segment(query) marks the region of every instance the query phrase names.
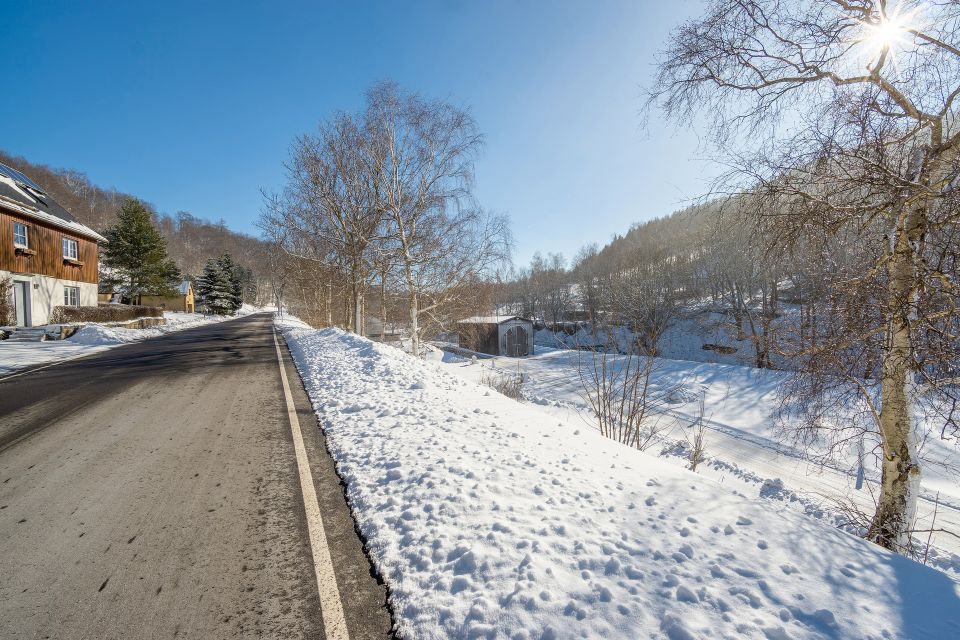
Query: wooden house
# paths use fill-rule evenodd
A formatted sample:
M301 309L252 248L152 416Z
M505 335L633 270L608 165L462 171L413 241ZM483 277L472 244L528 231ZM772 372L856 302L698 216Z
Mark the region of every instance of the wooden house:
M168 311L174 311L191 313L195 313L195 296L192 284L189 280L183 280L177 288L177 295L171 296L166 296L144 295L140 297L140 304L148 306L160 307Z
M516 316L479 316L464 319L457 322L457 332L460 347L482 353L515 357L530 355L534 354L533 331L533 321Z
M18 171L0 163L0 279L10 279L13 291L0 294L11 295L15 312L13 320L17 326L33 326L47 324L55 306L96 306L98 286L98 245L104 238L79 222L48 195L40 186Z

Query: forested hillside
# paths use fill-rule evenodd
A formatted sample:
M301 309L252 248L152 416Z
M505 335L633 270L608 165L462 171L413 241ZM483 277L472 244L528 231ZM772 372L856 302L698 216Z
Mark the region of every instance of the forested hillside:
M155 224L167 242L167 252L186 277L194 278L201 273L208 259L217 257L226 252L233 256L234 261L252 273L250 285L245 293L248 302L267 303L271 294L267 291L268 271L267 244L260 239L228 229L223 222L213 222L186 212L171 214L160 212L147 202ZM81 170L55 168L30 162L26 159L0 150L0 162L19 170L32 178L82 223L101 233L115 222L117 213L123 200L137 195L95 185Z
M771 346L768 342L771 322L786 312L799 310L814 294L808 257L796 252L771 253L764 247L742 201L712 201L643 223L634 224L624 235L617 235L603 247L592 245L582 249L569 267L560 254L536 255L529 266L519 270L504 289L503 306L507 311L532 317L547 325L578 320L588 320L630 328L647 350L657 352L666 333L683 323L689 333L689 321L709 315L713 327L700 327L704 335L718 328L729 330L722 347L748 353L757 366L766 367L772 365Z

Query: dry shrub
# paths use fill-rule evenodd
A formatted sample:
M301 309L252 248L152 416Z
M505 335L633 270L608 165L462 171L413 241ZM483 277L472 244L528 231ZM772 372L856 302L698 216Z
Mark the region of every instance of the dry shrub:
M482 375L480 383L487 386L512 399L519 401L523 401L522 388L523 382L521 376L510 373L491 373Z
M7 276L0 279L0 326L12 325L15 320L13 317L12 290L11 292L12 282Z

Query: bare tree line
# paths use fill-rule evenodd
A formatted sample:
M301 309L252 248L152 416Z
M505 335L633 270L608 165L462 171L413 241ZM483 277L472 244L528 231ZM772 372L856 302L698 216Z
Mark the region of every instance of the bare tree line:
M376 296L380 322L385 324L390 307L403 304L402 322L415 354L420 354L422 337L448 327L464 308L488 312L491 302L486 294L499 269L510 260L510 238L507 218L485 212L473 198L473 163L483 143L470 112L442 101L429 100L386 81L373 87L366 95L366 108L360 113L340 112L320 125L319 133L300 136L292 145L286 189L267 196L260 227L280 251L294 261L314 263L315 289L326 290L324 324L338 324L363 335L372 294Z
M733 201L716 200L689 207L670 216L638 224L602 248L592 245L582 248L568 270L562 255L535 255L529 266L516 271L504 287L501 308L535 319L543 325L562 330L564 322L587 321L632 329L643 351L657 354L661 337L679 320L707 310L727 315L725 323L736 340L752 348L756 365L762 368L774 367L773 322L780 314L783 297L802 305L813 296L812 282L798 277L795 282L785 281L785 274L793 273L792 261L771 260L756 240L752 224Z

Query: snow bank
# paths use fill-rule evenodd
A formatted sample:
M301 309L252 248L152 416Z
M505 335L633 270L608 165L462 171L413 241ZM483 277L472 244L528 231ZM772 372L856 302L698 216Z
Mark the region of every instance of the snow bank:
M212 316L195 313L163 312L167 324L141 329L135 329L91 323L85 325L67 340L75 344L94 345L114 345L138 341L161 336L171 332L221 321L232 318L229 316Z
M566 426L535 406L518 403L401 352L334 329L315 331L291 321L281 325L326 434L371 557L388 583L399 635L404 638L671 638L938 638L955 636L960 620L960 587L947 576L769 502L745 498L712 481L606 439L584 427Z

